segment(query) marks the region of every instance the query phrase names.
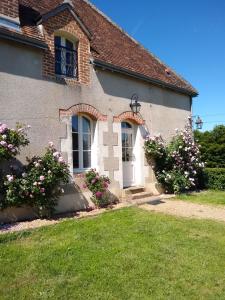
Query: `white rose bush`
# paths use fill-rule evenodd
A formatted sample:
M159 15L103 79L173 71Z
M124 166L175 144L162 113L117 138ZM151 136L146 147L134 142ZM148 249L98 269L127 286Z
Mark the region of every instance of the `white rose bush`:
M47 216L51 216L57 203L59 196L64 192L60 185L69 183L70 176L68 166L64 160L60 152L56 150L53 143L50 142L43 156L35 156L30 159L27 158L27 164L20 168L19 171L12 168L10 174L1 174L0 187L1 191L0 210L9 207L17 207L25 205L33 207L37 210L40 217ZM9 160L17 155L21 148L29 144L26 133L27 127L23 127L19 126L16 130L10 129L5 125L0 124L0 129L0 149L0 160ZM5 141L7 145L3 144L1 141ZM10 151L15 148L15 151Z
M200 181L204 167L204 164L201 160L200 152L198 144L194 140L191 127L187 125L183 131L176 130L176 134L167 146L160 136L154 137L147 137L144 145L146 157L150 164L153 166L157 180L162 184L166 192L171 193L179 193L199 188Z
M23 147L29 144L29 141L27 137L27 130L28 130L30 126L25 126L18 124L17 125L16 129L11 129L5 124L0 123L0 162L4 160L7 160L12 158L19 154L21 147Z

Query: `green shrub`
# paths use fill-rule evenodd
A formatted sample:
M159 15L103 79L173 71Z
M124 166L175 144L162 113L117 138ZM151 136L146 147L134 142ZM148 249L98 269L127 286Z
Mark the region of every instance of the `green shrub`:
M219 190L225 190L225 168L206 168L203 175L204 177L204 184L205 188Z

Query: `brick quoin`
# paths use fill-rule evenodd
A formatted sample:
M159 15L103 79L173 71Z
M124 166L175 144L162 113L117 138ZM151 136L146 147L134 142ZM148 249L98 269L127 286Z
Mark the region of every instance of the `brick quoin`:
M19 1L17 0L0 0L0 14L2 14L12 18L18 18L19 14Z
M145 123L145 121L138 115L128 111L129 112L124 112L118 116L114 116L113 121L116 122L122 122L126 120L129 120L134 123L140 125L144 125Z
M55 74L55 53L54 40L55 32L60 31L65 34L68 33L73 37L78 40L78 80L64 77L61 79L70 85L79 83L87 85L90 83L90 46L89 39L77 23L69 11L65 10L57 15L50 17L47 21L43 23L45 39L49 48L44 52L43 63L43 76L51 79L58 78Z
M60 117L67 116L71 116L76 115L79 113L84 113L90 116L92 119L100 121L107 121L107 116L100 113L97 109L90 105L81 103L73 106L66 110L62 109L60 109L59 114L60 112Z

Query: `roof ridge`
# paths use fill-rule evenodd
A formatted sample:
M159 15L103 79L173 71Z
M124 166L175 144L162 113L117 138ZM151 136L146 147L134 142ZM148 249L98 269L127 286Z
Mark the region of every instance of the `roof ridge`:
M103 17L110 23L118 29L124 34L138 46L148 53L149 54L159 62L162 66L167 68L173 72L178 78L184 82L192 89L197 93L197 90L181 75L176 71L160 59L148 49L144 47L141 43L128 34L124 29L117 24L109 17L103 12L99 9L92 3L88 0L82 0L95 10L98 13Z

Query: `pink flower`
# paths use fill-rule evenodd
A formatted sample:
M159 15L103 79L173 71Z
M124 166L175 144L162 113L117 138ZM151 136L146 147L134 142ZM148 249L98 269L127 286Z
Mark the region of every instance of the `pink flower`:
M11 144L9 144L8 147L9 149L13 149L13 145Z
M42 188L40 189L41 193L45 193L45 188Z
M6 131L7 127L7 125L6 124L2 124L0 127L0 133L4 133Z
M87 188L87 185L85 184L84 183L82 187L85 189Z
M101 198L103 193L99 191L98 192L97 191L95 195L97 198Z
M4 141L1 141L0 144L1 145L4 147L8 146L6 145L8 144Z
M96 179L92 179L91 183L94 184L96 183Z
M46 178L42 175L41 177L40 175L40 181L44 181L45 179Z
M105 181L104 183L104 187L107 188L108 188L108 185Z

